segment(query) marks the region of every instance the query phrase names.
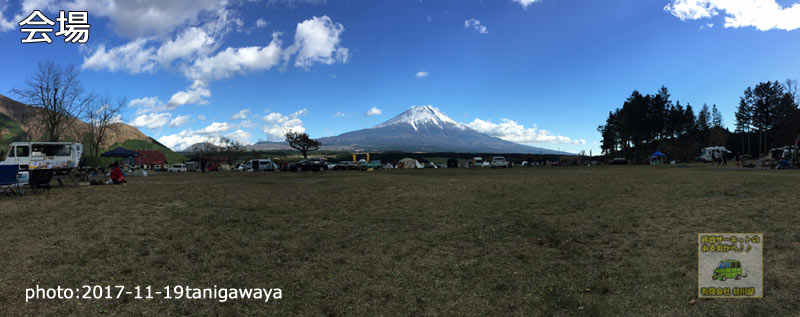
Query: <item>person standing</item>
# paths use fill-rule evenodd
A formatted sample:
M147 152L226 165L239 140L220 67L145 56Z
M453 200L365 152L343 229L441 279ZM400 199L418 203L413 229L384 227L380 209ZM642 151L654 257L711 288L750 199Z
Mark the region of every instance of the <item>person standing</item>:
M713 166L716 162L716 160L714 152L712 150L711 155L711 160Z
M727 158L725 154L722 154L722 166L728 167L727 166Z
M205 174L206 167L206 163L205 159L201 157L200 159L199 157L200 163L200 168L202 173Z

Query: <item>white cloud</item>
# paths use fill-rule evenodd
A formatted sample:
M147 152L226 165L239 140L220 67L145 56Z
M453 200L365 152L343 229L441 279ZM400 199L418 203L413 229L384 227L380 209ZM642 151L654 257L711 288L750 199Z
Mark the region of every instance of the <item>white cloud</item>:
M310 4L315 5L324 4L328 1L326 0L268 0L268 5L275 5L280 4L285 5L291 8L293 8L301 4ZM259 1L257 0L250 0L253 1Z
M382 110L374 106L368 110L365 114L365 116L374 116L382 114Z
M7 20L4 16L4 12L5 12L9 4L5 1L0 1L0 32L3 32L12 30L18 27L18 25L11 20Z
M145 97L131 100L129 103L129 107L136 108L136 114L141 114L153 112L162 112L175 110L176 107L165 104L157 97L153 96L154 97Z
M511 1L519 4L524 8L522 9L527 9L528 7L529 6L536 2L540 1L538 0L513 0Z
M155 49L152 47L146 47L148 39L138 39L124 45L107 50L103 44L96 49L92 55L84 58L82 66L83 69L102 70L114 71L119 70L124 70L132 74L154 71L156 65L153 56Z
M244 120L239 123L239 127L244 128L251 128L256 126L252 121L248 120Z
M274 112L268 114L261 119L267 123L264 129L264 132L269 140L278 141L284 139L284 133L289 130L297 132L305 132L302 121L300 117L308 112L308 109L303 109L288 115L284 115L280 113Z
M790 31L800 28L800 3L794 3L790 6L784 8L775 0L673 0L668 4L663 9L683 21L711 18L720 14L724 16L724 28L754 27L762 31L777 29Z
M191 88L185 91L180 91L173 94L167 104L167 107L172 108L176 108L185 104L205 104L209 103L203 98L207 98L211 96L210 90L204 87L198 87L196 88Z
M266 21L262 18L258 18L255 24L257 28L261 28L265 27L270 23Z
M207 134L211 134L228 131L230 128L229 124L226 122L212 122L210 125L200 130L196 131L196 133Z
M192 58L202 54L208 53L216 48L215 39L201 28L195 27L190 27L185 30L174 39L164 43L158 50L153 58L163 65L168 65L178 59Z
M334 115L334 117L345 117L346 115L345 113L341 112L336 112Z
M79 10L89 11L92 17L104 17L109 19L112 27L117 34L130 38L135 38L145 36L165 36L183 25L195 23L202 19L221 17L229 18L230 13L226 8L230 5L229 1L205 0L176 0L172 1L154 0L140 0L136 1L118 0L105 0L101 1L87 0L75 0L73 1L61 1L62 4L54 5L60 9Z
M178 127L183 125L189 122L190 118L190 115L181 115L183 116L178 116L172 119L169 123L169 127Z
M170 113L151 113L147 114L143 114L136 117L131 123L133 126L146 128L151 129L158 129L164 127L169 122L171 115Z
M587 143L584 139L574 140L566 136L554 135L547 130L539 129L535 126L530 128L526 128L522 125L510 119L501 119L501 123L494 123L488 120L475 119L466 125L477 131L509 141L521 143L540 142L562 143L575 144L583 144Z
M227 137L233 140L237 141L241 144L245 145L250 143L249 139L252 136L250 132L245 131L241 129L238 129L234 131L225 135Z
M242 109L237 113L232 116L232 119L235 120L239 120L246 119L248 116L249 111L250 113L250 109Z
M207 120L206 119L206 116L201 114L202 115L199 115L197 116L198 120L203 121Z
M349 58L349 49L340 45L341 40L340 36L344 30L344 26L340 23L335 23L327 16L309 18L297 25L294 44L287 48L285 54L288 56L296 53L295 62L296 67L308 68L312 65L317 62L329 65L333 64L337 62L346 63Z
M207 142L219 145L219 138L217 137L205 134L199 134L195 131L187 129L175 134L163 136L157 140L158 142L163 144L173 150L178 151L182 150L194 144Z
M471 19L465 20L464 25L465 28L469 28L471 27L475 30L481 34L485 34L489 33L487 27L481 24L480 20L472 18Z
M227 7L227 1L222 1L219 6L192 11L196 14L214 9L213 14L204 14L188 20L185 30L175 32L174 39L161 36L138 37L120 46L109 48L102 44L85 56L82 65L83 69L115 71L125 71L132 74L155 72L162 68L176 66L192 84L184 90L174 93L164 107L169 111L186 104L205 104L212 94L208 87L211 81L256 71L268 70L284 62L284 66L293 56L297 67L308 68L317 63L330 65L338 62L345 63L350 58L349 50L341 45L341 35L344 31L344 26L331 20L328 16L314 17L297 24L294 44L284 49L279 38L281 32L274 32L270 42L265 46L231 47L218 51L224 36L231 28L236 27L240 30L243 24ZM185 6L182 1L169 1L162 5L172 8ZM79 7L89 0L76 0L70 7ZM267 21L260 19L255 23L261 27L266 26ZM149 0L142 0L144 6L153 5ZM115 5L115 0L106 0L106 4ZM216 17L211 20L208 16Z
M185 70L186 77L194 80L193 86L197 87L207 85L209 81L215 79L226 78L235 74L258 70L267 70L279 63L281 56L281 41L278 39L279 33L273 33L271 42L266 46L261 47L255 46L236 48L229 47L213 56L199 58L193 62L193 64Z
M415 74L415 76L418 78L423 78L428 77L429 73L426 71L420 71Z

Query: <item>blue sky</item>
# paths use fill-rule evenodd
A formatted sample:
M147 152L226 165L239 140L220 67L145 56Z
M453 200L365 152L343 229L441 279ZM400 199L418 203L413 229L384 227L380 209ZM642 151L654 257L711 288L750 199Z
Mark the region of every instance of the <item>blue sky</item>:
M86 90L130 100L120 120L138 126L143 132L176 149L223 134L249 144L261 140L277 140L284 129L303 130L318 138L377 125L414 105L433 105L456 120L481 131L512 141L546 148L599 153L597 126L636 89L651 94L664 84L675 99L698 108L704 103L718 105L728 126L732 128L736 104L744 89L761 81L800 78L799 46L800 8L794 1L638 0L351 1L315 0L201 1L46 1L0 2L0 40L2 47L0 93L7 95L33 73L38 62L47 60L79 66ZM51 34L54 44L22 43L19 22L35 9L41 10L54 21L60 10L87 10L91 26L88 44L73 44Z

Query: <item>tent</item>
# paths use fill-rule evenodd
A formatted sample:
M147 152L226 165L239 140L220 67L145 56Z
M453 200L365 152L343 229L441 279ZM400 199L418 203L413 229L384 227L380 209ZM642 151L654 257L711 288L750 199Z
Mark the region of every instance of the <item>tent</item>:
M418 161L414 159L410 158L405 158L401 160L397 163L397 168L424 168L424 166Z
M665 162L666 156L667 155L659 151L657 151L650 155L651 163L651 164L655 165L656 164L664 164Z
M133 157L137 157L141 155L137 152L129 150L119 147L101 154L100 156L105 157L109 157L128 158L128 165L132 166L136 165L135 161L134 161Z
M129 150L119 147L101 154L100 156L105 157L119 157L121 158L138 157L140 154L137 152Z

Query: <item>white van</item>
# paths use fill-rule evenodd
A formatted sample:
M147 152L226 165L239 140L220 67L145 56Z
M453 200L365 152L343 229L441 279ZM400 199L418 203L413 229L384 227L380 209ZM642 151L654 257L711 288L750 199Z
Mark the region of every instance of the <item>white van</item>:
M170 166L167 171L170 172L187 172L187 168L185 164L174 164Z
M247 162L244 166L244 171L273 171L277 170L277 165L270 159L255 159Z
M9 150L1 162L0 160L0 165L18 165L21 170L25 170L39 168L74 168L78 166L83 151L83 147L81 143L59 142L14 142L9 145Z

